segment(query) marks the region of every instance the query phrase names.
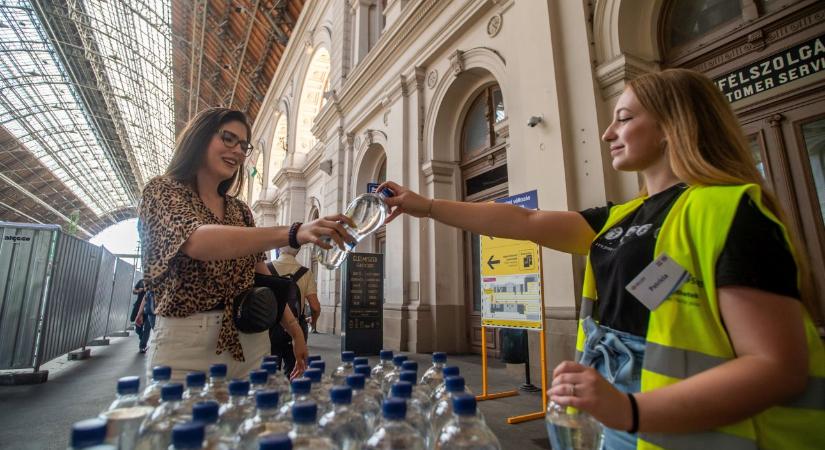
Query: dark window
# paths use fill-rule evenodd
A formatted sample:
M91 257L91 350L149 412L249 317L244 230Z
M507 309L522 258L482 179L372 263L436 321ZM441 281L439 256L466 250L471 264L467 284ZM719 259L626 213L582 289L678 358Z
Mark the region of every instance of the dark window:
M467 179L465 183L466 192L466 196L470 196L499 185L508 182L507 165L504 164L474 177Z
M742 8L740 0L677 0L672 7L669 20L668 44L673 48L697 39L706 34L733 20L740 18L742 14Z

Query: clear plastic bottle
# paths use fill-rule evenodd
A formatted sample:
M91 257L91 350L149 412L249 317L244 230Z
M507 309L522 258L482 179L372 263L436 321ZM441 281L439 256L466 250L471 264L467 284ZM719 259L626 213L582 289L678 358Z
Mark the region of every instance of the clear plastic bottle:
M309 363L308 369L315 369L321 371L321 382L323 385L323 389L326 391L332 387L333 385L332 377L326 374L326 365L325 361L321 360L317 360Z
M347 386L334 386L330 392L333 409L319 419L319 428L342 450L357 450L369 436L370 431L366 420L363 415L352 407L352 389Z
M446 394L446 387L445 382L443 381L435 388L432 395L433 399L432 404L434 405L443 398ZM456 366L447 366L442 369L443 379L445 381L447 377L452 376L460 376L460 369Z
M442 384L444 379L443 370L446 365L447 359L446 353L442 352L434 352L432 355L432 365L424 374L421 378L419 384L428 388L431 393L434 392L438 385Z
M140 400L142 404L149 406L157 407L161 401L161 387L171 379L171 368L168 366L159 365L154 367L152 371L152 382L146 388L142 394Z
M380 427L376 430L362 447L363 450L394 450L398 449L413 450L426 450L426 445L424 439L420 436L412 426L405 421L406 411L406 403L403 399L397 398L390 398L385 400L382 407L383 417Z
M174 426L172 433L172 445L168 447L171 450L197 450L204 449L204 445L205 427L203 423L199 422L186 422Z
M417 384L417 376L416 372L410 371L402 371L399 375L399 381L408 382L410 383L412 387L411 400L415 407L422 412L427 419L429 419L432 409L431 397L428 389L424 386Z
M262 437L259 442L259 446L258 450L291 450L293 449L291 440L287 434L277 434L279 435L274 435Z
M106 421L98 418L94 418L73 423L70 444L68 450L116 450L116 447L104 444L107 430L106 425Z
M331 386L326 384L322 380L322 372L318 369L309 369L304 372L304 377L311 379L311 395L315 403L316 403L321 414L327 413L331 408L331 404L329 398L329 390Z
M459 394L452 397L454 415L443 428L435 443L435 449L442 450L501 450L502 448L497 438L489 428L484 421L480 420L477 414L477 406L475 396L468 394ZM553 446L552 448L560 450L562 448Z
M371 431L375 429L380 418L381 408L373 395L364 390L365 384L365 375L357 374L347 376L347 384L352 390L352 408L363 415L367 421L368 426Z
M193 418L193 422L199 422L203 423L205 427L204 448L211 450L232 450L234 447L233 439L227 439L223 437L217 425L220 405L217 401L211 400L195 403L192 410Z
M400 381L394 384L391 389L391 398L400 398L405 400L407 404L406 420L421 436L424 440L427 448L430 448L433 440L431 426L426 413L418 408L412 399L412 385L410 382Z
M325 436L319 429L317 423L317 419L318 409L316 404L312 402L300 402L293 405L292 410L292 419L293 425L287 436L292 440L293 449L310 450L337 450L336 446L329 437Z
M332 381L333 385L346 385L346 376L352 374L354 365L355 353L351 351L341 351L341 363L335 370L332 375Z
M382 380L382 390L387 397L391 387L397 380L398 375L404 362L408 359L406 355L395 355L393 358L393 368L389 371L384 373Z
M389 371L393 369L393 351L389 350L381 350L379 354L379 361L372 369L371 375L373 379L379 380L383 380L383 376Z
M445 424L452 418L453 412L453 398L458 395L464 393L471 394L465 390L465 381L463 377L459 376L448 376L445 380L446 391L447 395L437 402L433 407L430 419L433 429L433 436L440 436L440 433ZM477 414L480 420L483 420L483 416L478 409Z
M224 364L212 364L209 369L209 381L205 388L206 396L215 399L220 404L224 404L228 401L229 397L227 382L226 378L227 374L227 366Z
M191 411L194 404L200 401L215 400L206 390L206 374L203 372L191 372L186 375L186 389L183 394L182 407L183 412L191 421Z
M357 366L353 369L355 374L359 374L364 376L365 380L364 390L373 397L377 405L381 405L384 399L384 395L379 382L370 376L370 370L369 366Z
M278 393L275 391L261 391L256 393L256 415L245 420L239 427L237 431L237 450L256 450L258 447L258 443L261 438L269 435L287 433L291 427L289 422L279 417L278 399Z
M268 373L267 388L269 390L273 390L278 391L281 396L281 402L283 403L288 399L284 398L289 396L289 385L287 379L280 374L280 364L275 362L263 362L260 368Z
M226 404L222 405L219 411L218 425L220 432L224 437L234 439L237 431L241 423L250 416L254 414L254 403L251 402L248 396L249 386L249 382L245 380L231 380L228 385L229 395L229 400Z
M564 407L553 402L549 402L545 417L545 423L548 433L548 438L553 449L564 450L597 450L601 448L603 437L603 426L589 414L571 407Z
M254 370L249 372L249 380L250 384L249 393L250 398L254 403L255 399L255 394L259 391L265 391L270 390L268 387L269 377L269 373L265 370Z
M182 405L183 385L179 383L168 383L161 388L161 402L143 422L140 427L135 448L139 450L150 450L167 448L171 442L172 427L177 424L186 422L186 414L183 414Z
M291 386L291 398L280 407L278 415L279 419L288 421L291 417L292 406L296 403L305 402L314 402L314 399L311 393L311 387L312 383L310 379L305 377L292 379Z
M141 405L139 395L140 379L136 375L119 378L117 385L117 394L116 398L106 411L101 414L101 418L107 420L107 443L114 445L121 449L133 449L141 423L155 409L150 406Z

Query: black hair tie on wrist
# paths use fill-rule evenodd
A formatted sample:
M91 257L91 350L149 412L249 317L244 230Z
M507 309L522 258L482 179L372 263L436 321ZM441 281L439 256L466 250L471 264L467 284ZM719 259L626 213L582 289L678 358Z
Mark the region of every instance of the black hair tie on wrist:
M630 401L632 417L632 426L627 432L631 434L635 434L638 430L639 424L639 417L638 406L635 398L632 393L626 393Z
M300 249L301 245L297 239L297 233L303 222L296 222L291 225L288 234L289 246L295 249Z

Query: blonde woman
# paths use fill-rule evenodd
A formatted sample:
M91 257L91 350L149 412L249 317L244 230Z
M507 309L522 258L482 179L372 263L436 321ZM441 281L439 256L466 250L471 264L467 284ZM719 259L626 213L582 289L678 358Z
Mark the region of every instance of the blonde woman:
M594 208L579 212L534 211L496 203L479 204L426 199L392 182L385 184L397 194L386 201L394 210L389 220L402 213L431 218L478 234L533 241L549 248L587 256L577 348L580 363L567 361L555 367L550 395L553 402L586 410L606 426L604 449L820 449L825 447L825 350L813 324L806 262L801 247L794 245L778 202L764 186L732 110L709 78L688 70L674 69L635 78L617 101L612 122L603 135L615 170L638 172L644 181L643 194L627 203ZM663 293L650 283L643 285L656 295L632 294L628 286L641 273L661 275L654 259L683 281Z

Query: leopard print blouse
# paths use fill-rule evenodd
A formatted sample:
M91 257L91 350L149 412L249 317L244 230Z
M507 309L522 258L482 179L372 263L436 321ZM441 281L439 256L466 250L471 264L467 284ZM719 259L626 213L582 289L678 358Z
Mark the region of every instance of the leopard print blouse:
M256 261L263 261L263 254L253 255L232 260L214 261L200 261L192 259L181 251L181 247L195 230L202 225L210 224L255 227L254 220L249 207L240 200L229 196L225 197L224 221L219 220L203 202L194 190L182 182L166 177L156 177L146 184L139 207L139 231L142 244L142 265L146 287L154 291L156 312L158 316L184 317L222 307L224 312L218 338L216 354L228 351L236 361L245 361L238 333L231 318L232 301L237 295L253 286Z

